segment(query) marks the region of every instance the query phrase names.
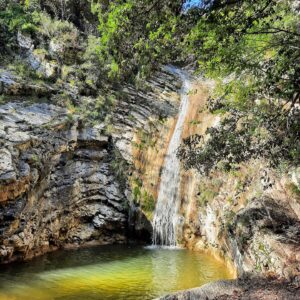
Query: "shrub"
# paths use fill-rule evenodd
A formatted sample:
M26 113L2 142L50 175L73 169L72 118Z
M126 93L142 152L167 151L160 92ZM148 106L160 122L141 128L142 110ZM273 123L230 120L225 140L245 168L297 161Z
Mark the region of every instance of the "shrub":
M138 178L134 178L131 183L132 187L132 190L134 201L140 205L142 209L147 215L150 219L155 208L155 200L152 194L146 190L143 186L143 182Z
M25 9L25 7L15 3L10 3L12 4L8 4L4 10L0 11L0 25L5 27L9 32L15 32L19 30L24 32L33 33L38 30L38 25L40 24L41 20L39 12L35 11L29 11Z
M222 180L217 179L213 179L215 180L204 181L203 180L199 186L198 196L199 194L198 200L198 204L201 206L199 207L204 207L214 199L219 193L221 187L223 183Z
M292 114L288 111L283 111L281 105L269 105L268 109L264 109L259 105L254 105L244 111L234 109L230 106L226 107L230 113L221 123L218 127L212 127L207 130L205 135L209 137L204 143L204 136L198 135L191 136L184 140L178 151L178 156L183 162L186 169L195 168L201 173L208 174L210 170L222 166L223 169L228 171L241 162L246 161L254 157L262 157L267 159L271 167L277 167L283 160L290 165L296 165L300 163L299 117L300 111L298 108L296 113Z
M62 40L68 41L69 40L74 41L78 36L78 32L77 28L73 24L69 22L51 18L47 13L40 13L40 21L39 32L49 38L57 37L61 39Z

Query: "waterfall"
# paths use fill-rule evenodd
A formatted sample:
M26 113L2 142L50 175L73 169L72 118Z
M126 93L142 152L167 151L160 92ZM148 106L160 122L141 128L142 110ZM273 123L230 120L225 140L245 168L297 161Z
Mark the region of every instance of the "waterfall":
M177 122L174 132L169 144L166 157L164 163L161 177L159 190L156 207L153 220L153 245L172 246L176 246L177 240L177 227L179 219L179 215L178 214L180 202L179 196L180 176L180 162L176 155L178 147L180 146L183 128L189 104L188 102L189 98L188 93L191 88L191 83L188 74L183 70L172 67L166 67L167 71L176 75L182 80L182 87L180 92L181 100Z

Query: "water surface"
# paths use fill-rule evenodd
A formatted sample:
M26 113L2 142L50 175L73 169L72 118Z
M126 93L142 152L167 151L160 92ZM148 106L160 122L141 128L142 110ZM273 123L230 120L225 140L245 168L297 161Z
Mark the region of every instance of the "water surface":
M85 249L55 252L29 262L18 264L12 264L8 266L0 266L0 300L48 300L52 299L63 300L112 300L125 299L129 300L152 299L170 292L196 287L215 280L230 278L229 272L224 265L208 255L186 250L151 249L138 246L103 246Z

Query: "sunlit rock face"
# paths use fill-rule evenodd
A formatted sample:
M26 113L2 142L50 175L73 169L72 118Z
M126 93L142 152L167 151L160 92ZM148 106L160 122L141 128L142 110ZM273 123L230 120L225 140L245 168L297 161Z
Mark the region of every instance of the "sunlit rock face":
M133 197L130 182L132 167L137 161L137 148L133 145L137 132L145 134L162 131L167 135L170 129L171 119L175 118L178 107L177 93L182 83L175 76L164 70L158 70L139 87L123 82L112 84L105 78L95 53L89 53L87 36L97 31L98 17L90 13L90 4L85 3L74 6L71 2L65 7L64 16L57 15L52 6L42 2L42 9L50 14L41 25L45 30L43 34L35 35L28 32L4 33L14 40L14 50L6 53L5 60L0 68L0 263L27 259L37 255L63 247L74 247L91 244L125 243L129 237L150 241L152 229L151 223L145 216L143 210ZM46 23L54 16L71 21L64 24L69 40L56 29L51 34ZM98 107L95 102L114 96L114 104L109 107ZM157 164L155 173L159 173L160 163ZM163 124L164 119L168 120L167 125ZM123 170L123 165L130 166Z
M124 86L123 93L127 94L126 100L119 98L112 114L112 130L108 133L106 124L98 122L93 125L85 120L80 115L70 111L62 106L46 103L33 103L28 101L32 95L40 97L53 97L60 87L55 84L32 83L5 70L0 71L1 94L8 95L14 100L0 106L1 121L0 126L0 239L0 263L27 259L40 254L60 248L99 244L125 243L129 237L150 241L152 228L150 223L133 201L130 186L127 181L130 174L123 174L124 181L120 182L118 166L116 162L116 152L120 153L119 159L131 165L133 159L134 148L131 143L137 130L147 132L151 130L149 123L161 117L175 116L178 102L170 103L170 93L176 94L180 83L170 74L164 71L158 72L148 83L147 91L139 90L129 85ZM161 127L157 122L157 130Z
M299 186L299 168L289 170L281 173L269 167L266 161L260 158L254 158L239 165L237 169L230 172L220 169L213 170L208 176L199 174L196 170L187 170L181 168L180 173L179 196L173 204L178 205L176 226L181 228L177 233L176 243L191 249L207 251L226 261L229 267L238 275L243 276L249 274L271 276L287 279L297 285L299 281L299 261L300 257L299 232L300 227L299 218L299 196L295 187ZM204 135L204 141L210 138L205 133L208 128L221 126L222 115L210 113L207 102L208 96L213 87L213 82L200 80L192 82L188 109L183 127L182 139L196 133ZM137 156L140 160L136 165L140 171L139 175L143 180L143 188L151 189L158 200L159 184L164 181L162 167L167 158L167 150L175 125L173 124L167 135L157 135L158 139L157 144L163 145L162 149L165 154L162 161L158 155L156 161L160 162L160 172L151 172L149 166L156 170L151 150L147 149L140 149ZM173 226L171 218L169 218L169 226ZM165 140L167 145L159 142ZM167 211L165 206L161 211Z
M294 167L283 171L270 167L265 159L257 157L236 165L235 169L228 172L220 167L211 171L208 175L201 175L195 170L181 170L181 204L180 211L184 217L183 232L181 243L188 248L208 251L225 260L234 268L239 276L251 274L283 278L299 287L300 274L299 270L300 256L299 179L299 168ZM204 141L210 137L205 134L207 128L220 126L220 118L225 116L210 113L207 100L211 86L209 82L200 81L195 88L199 91L191 96L190 102L194 110L201 111L196 115L189 115L185 123L184 136L189 136L196 133L204 135Z

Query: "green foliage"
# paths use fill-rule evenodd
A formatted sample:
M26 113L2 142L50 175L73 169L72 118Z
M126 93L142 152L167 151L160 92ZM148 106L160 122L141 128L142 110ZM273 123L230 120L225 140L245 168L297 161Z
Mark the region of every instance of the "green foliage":
M109 76L113 78L123 76L129 77L133 75L138 77L142 77L148 74L155 67L157 62L170 60L174 51L174 42L178 41L179 36L178 33L184 27L180 27L179 17L183 3L182 1L174 1L132 0L122 1L120 0L107 2L99 0L93 2L92 8L94 12L98 14L99 24L100 41L98 49L99 58L107 70Z
M198 196L199 194L198 200L198 204L201 206L199 207L204 207L214 199L219 193L221 187L223 183L222 180L214 179L216 180L202 181L199 187Z
M197 120L192 120L188 123L193 126L197 126L197 125L201 124L201 121Z
M110 115L117 103L117 101L116 97L114 93L110 92L105 95L104 96L100 95L95 99L90 100L85 103L82 103L79 109L81 116L89 122L99 123L105 121L106 125L110 125Z
M98 0L93 2L93 11L98 14L99 24L100 42L97 50L100 58L108 70L109 76L133 75L144 76L160 62L166 63L181 57L185 59L190 55L198 62L200 71L213 78L232 76L231 82L226 82L226 96L239 106L249 105L250 100L254 100L257 94L266 94L270 97L280 97L290 101L299 101L299 44L300 40L299 25L299 18L293 7L291 0L276 1L278 0L240 1L206 0L197 8L183 12L183 6L186 1L152 0L143 1L139 0L113 1Z
M78 35L78 29L70 22L53 18L45 12L41 10L41 5L35 1L25 1L23 4L12 1L7 3L0 12L0 37L2 41L4 41L3 45L9 53L12 48L17 48L16 36L17 38L17 32L30 35L36 42L42 42L43 39L55 38L56 40L68 45L68 44L74 46L77 41Z
M269 267L274 266L274 263L271 256L272 252L269 248L268 246L261 242L258 245L257 249L253 249L254 251L255 264L255 268L257 271L261 271L266 268L271 268Z
M73 42L77 39L78 33L78 31L74 24L70 23L71 22L51 18L48 14L43 12L44 13L39 13L40 21L40 25L38 29L41 34L49 38L53 38L55 37L64 42L65 43L69 42Z
M30 78L32 80L36 83L40 83L40 79L36 71L28 67L28 64L21 59L15 59L11 62L6 62L7 64L7 69L12 72L12 73L17 75L23 79L27 79L26 80Z
M197 169L201 173L207 173L215 168L221 168L225 171L229 171L238 164L251 158L263 157L269 160L271 166L276 167L280 166L280 162L284 161L290 165L298 165L300 161L299 116L298 113L294 116L281 113L281 106L269 105L266 110L259 106L255 106L250 110L244 112L231 110L231 114L226 117L218 127L209 128L205 134L210 138L204 141L204 137L197 134L185 139L178 151L178 157L182 159L186 169L193 168Z
M144 210L148 212L153 212L155 209L155 201L153 195L150 194L146 191L144 191L143 198L143 204L142 206L143 210Z
M140 149L141 150L150 147L150 148L154 148L156 144L157 140L155 137L155 133L152 132L152 133L145 132L145 131L141 129L137 131L137 135L139 139L139 143L133 142L132 143L133 146Z
M8 103L11 99L11 97L4 95L0 95L0 105L2 105Z
M88 38L86 49L84 55L84 59L87 60L96 60L97 56L97 49L100 45L99 40L99 38L93 35L89 35Z
M293 183L289 183L288 185L287 183L287 188L291 193L294 196L299 199L300 199L300 191L299 187L295 184Z
M40 23L40 14L36 11L28 11L24 6L17 4L11 3L13 4L8 4L4 10L0 12L0 26L6 28L10 32L15 32L19 30L23 32L33 33L37 31L38 27L37 27Z
M32 165L38 168L41 168L42 166L42 161L41 159L37 154L33 153L30 156L29 161Z
M226 1L214 1L211 7L199 19L188 35L185 37L188 51L193 53L198 60L199 68L211 77L224 77L234 74L234 80L226 84L226 95L234 94L239 101L245 98L248 102L257 93L261 94L267 92L271 96L282 97L291 101L296 97L299 101L299 52L300 34L298 30L299 22L299 17L292 7L292 1L261 0L257 1L245 0L247 1L238 1L228 5Z
M152 194L147 191L143 186L143 185L142 181L138 178L134 178L132 181L132 189L134 200L135 202L139 204L144 212L151 218L153 212L155 208L155 200Z
M214 193L216 192L209 190L208 190L201 192L201 193L198 199L198 202L201 207L205 207L209 202L213 200L216 195L217 197L217 193Z

